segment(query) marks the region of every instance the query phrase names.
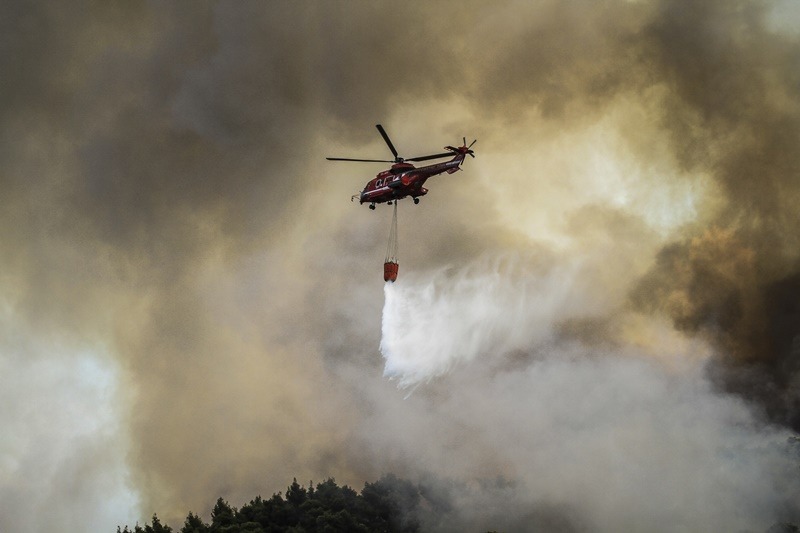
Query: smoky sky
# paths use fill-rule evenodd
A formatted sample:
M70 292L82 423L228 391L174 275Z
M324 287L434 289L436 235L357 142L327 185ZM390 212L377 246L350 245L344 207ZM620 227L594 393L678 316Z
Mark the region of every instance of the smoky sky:
M0 300L4 427L0 483L7 507L0 520L2 530L36 531L55 526L102 529L143 520L155 513L178 527L188 511L204 514L219 495L234 503L282 490L291 479L320 481L330 476L356 487L387 472L424 481L451 502L447 523L521 530L524 523L573 530L766 528L778 520L798 520L784 443L800 426L798 344L800 337L800 151L800 37L791 1L605 1L601 2L88 2L84 3L6 2L0 10ZM326 162L325 156L388 158L374 124L381 123L405 157L439 152L443 146L477 137L476 156L457 174L432 178L420 206L399 205L400 282L385 295L380 269L389 229L390 209L370 210L348 201L382 165ZM639 504L636 511L616 506L601 484L611 471L614 493ZM48 499L71 495L56 513L41 513ZM660 501L682 511L684 523L670 523ZM502 512L476 512L482 499ZM690 499L710 501L708 508L693 508ZM450 526L425 520L431 531ZM739 488L757 477L751 492Z

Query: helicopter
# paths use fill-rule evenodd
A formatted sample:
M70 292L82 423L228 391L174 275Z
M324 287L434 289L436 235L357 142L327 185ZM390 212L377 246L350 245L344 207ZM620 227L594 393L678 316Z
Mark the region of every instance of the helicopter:
M411 196L415 204L419 204L419 197L424 196L429 190L422 186L428 178L446 172L450 174L460 170L460 166L468 155L475 157L471 147L476 143L476 139L468 146L464 137L462 147L445 146L447 152L436 154L411 158L404 158L399 155L388 135L380 123L376 127L394 156L393 160L339 158L329 157L325 159L332 161L376 162L393 163L390 169L379 172L376 177L368 182L361 193L351 196L351 202L358 198L360 204L368 203L370 209L374 210L379 203L385 203L389 205L403 198ZM410 162L419 162L453 156L451 160L446 162L416 168Z

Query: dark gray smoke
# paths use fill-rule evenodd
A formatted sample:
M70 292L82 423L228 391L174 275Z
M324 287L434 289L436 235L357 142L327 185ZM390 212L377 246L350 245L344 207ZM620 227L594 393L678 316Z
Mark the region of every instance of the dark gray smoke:
M0 358L7 408L0 411L7 433L0 441L0 530L35 531L54 527L101 530L159 515L174 526L191 510L202 515L219 495L234 503L284 489L288 479L336 479L356 487L387 472L421 479L426 472L474 491L449 490L452 523L514 529L523 522L567 529L644 529L669 523L664 500L685 510L685 529L766 528L776 519L795 520L794 485L780 485L791 461L780 446L798 425L798 154L800 65L796 9L791 2L616 2L281 3L277 2L107 3L5 2L0 10ZM388 151L373 127L381 121L405 156L432 154L464 137L477 138L476 155L459 174L434 179L421 206L400 205L400 292L428 306L408 315L414 338L436 340L437 354L425 344L411 344L415 393L383 378L380 352L383 294L380 268L388 229L388 210L368 211L347 201L381 166L326 163L324 156L384 158ZM603 483L612 474L617 493L636 501L638 512L614 506ZM699 481L692 474L706 464L730 469L731 477ZM721 503L697 510L678 497L687 487L695 502L719 491ZM669 391L678 389L704 407L699 414ZM484 498L508 512L492 514L475 505ZM515 487L514 495L487 482L499 476ZM432 310L440 330L414 320ZM736 488L758 479L757 498ZM780 428L761 426L760 409ZM473 305L468 321L452 322ZM674 435L671 449L657 442Z
M773 420L800 430L800 398L798 394L798 343L800 339L800 310L798 238L800 215L795 207L800 196L800 155L794 148L800 136L800 81L796 67L800 62L800 46L796 35L782 35L769 30L765 22L769 5L740 2L671 2L659 10L659 17L649 25L654 63L671 90L663 120L678 160L688 172L712 174L719 188L721 208L708 227L687 229L685 236L661 250L653 270L640 283L632 296L639 307L667 311L678 329L704 335L718 347L720 360L714 365L714 375L719 385L762 403Z

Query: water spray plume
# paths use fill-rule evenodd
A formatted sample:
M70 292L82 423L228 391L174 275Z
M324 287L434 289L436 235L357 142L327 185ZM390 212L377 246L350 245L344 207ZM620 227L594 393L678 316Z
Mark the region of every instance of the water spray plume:
M480 356L499 356L544 342L550 337L555 319L571 305L570 296L579 264L563 265L558 269L536 269L526 273L526 269L531 267L532 258L515 254L491 258L487 256L475 263L456 271L445 270L434 274L429 279L411 278L399 284L385 285L385 302L382 321L382 338L380 348L385 360L385 375L398 381L399 387L409 387L441 376L460 363L467 363Z

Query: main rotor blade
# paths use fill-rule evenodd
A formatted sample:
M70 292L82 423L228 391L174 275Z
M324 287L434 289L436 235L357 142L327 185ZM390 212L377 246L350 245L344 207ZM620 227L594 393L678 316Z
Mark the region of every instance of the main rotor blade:
M325 159L333 161L341 161L364 162L375 162L390 163L394 163L394 160L388 160L366 159L340 158L328 157Z
M446 157L452 157L454 154L451 152L442 153L433 155L423 156L413 158L405 159L405 161L412 161L417 162Z
M376 127L385 141L388 146L395 157L395 158L399 158L398 153L381 124L377 124Z

